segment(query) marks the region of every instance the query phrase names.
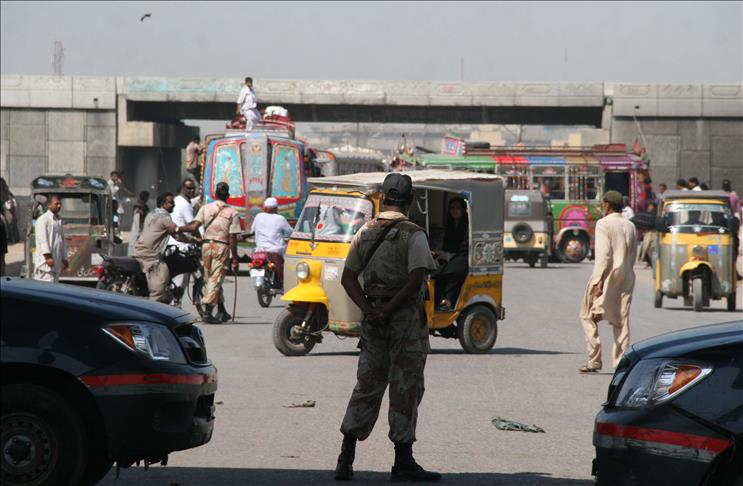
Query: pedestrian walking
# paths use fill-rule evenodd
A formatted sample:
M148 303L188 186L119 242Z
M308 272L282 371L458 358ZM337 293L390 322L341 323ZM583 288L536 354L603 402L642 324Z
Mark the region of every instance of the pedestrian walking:
M260 113L257 109L257 99L255 91L253 88L253 79L250 77L246 77L244 81L244 85L240 92L237 102L236 114L241 114L245 117L246 123L246 131L252 130L261 119Z
M226 203L230 193L229 185L224 182L219 182L215 190L217 200L200 208L196 216L192 222L180 228L184 232L196 232L202 224L204 228L202 251L202 258L206 282L204 294L202 300L204 314L202 318L203 322L210 324L218 324L228 321L231 317L224 306L222 284L230 264L230 253L233 272L237 271L239 267L237 252L237 236L241 231L238 212ZM215 305L219 308L217 316L212 316L212 312Z
M118 207L115 212L116 214L121 215L125 213L122 203L121 197L122 195L130 197L135 195L123 185L123 181L121 173L115 170L110 172L110 178L107 182L111 191L112 196L112 200L117 201Z
M622 215L625 219L630 220L635 216L635 212L634 211L630 205L628 196L623 196L622 199L623 208L622 209Z
M34 279L50 282L59 282L60 272L68 267L67 252L62 220L59 214L61 209L61 198L57 195L51 195L48 199L47 211L36 220L34 229L35 243Z
M342 285L350 297L363 312L357 378L341 427L343 442L335 473L335 480L352 480L356 442L365 440L370 435L379 413L383 396L389 383L389 437L395 447L395 462L391 472L392 481L440 481L441 474L426 471L415 462L412 453L419 407L424 391L424 370L427 354L430 350L428 327L422 309L424 275L436 268L425 233L405 216L412 201L412 182L409 176L396 172L387 175L383 183L383 211L360 229L353 239L342 276ZM364 278L363 290L358 279L361 274Z
M186 171L192 175L197 184L201 184L201 157L202 149L199 136L194 136L187 146L186 149Z
M595 232L595 258L593 272L588 282L582 301L579 315L585 335L588 356L586 365L578 370L583 373L599 371L602 367L601 346L598 330L598 322L605 320L612 326L614 341L612 364L616 367L628 345L630 337L629 320L629 313L635 279L633 267L637 252L637 240L635 226L621 215L623 203L622 195L615 191L609 191L603 196L602 207L604 217L597 221Z

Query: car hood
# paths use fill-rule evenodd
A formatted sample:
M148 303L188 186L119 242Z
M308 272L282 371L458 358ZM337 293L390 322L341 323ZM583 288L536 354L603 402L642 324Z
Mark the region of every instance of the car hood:
M632 346L633 351L638 354L640 358L655 358L678 357L704 349L716 347L738 345L743 347L743 319L726 323L708 325L667 333L638 342Z
M25 279L3 277L0 283L0 294L3 298L10 297L32 303L37 302L42 304L69 308L98 317L106 321L132 320L158 322L172 326L178 322L191 317L188 313L178 308L136 297L100 290L65 284L55 284Z

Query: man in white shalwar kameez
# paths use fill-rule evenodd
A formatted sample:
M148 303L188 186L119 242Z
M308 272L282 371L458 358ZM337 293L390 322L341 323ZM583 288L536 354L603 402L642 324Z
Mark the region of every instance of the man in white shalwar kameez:
M237 102L237 111L245 117L246 121L246 131L252 130L261 119L260 113L257 109L257 98L254 90L252 86L253 82L252 77L246 77L244 85L240 92Z
M47 211L36 220L34 231L35 235L36 249L34 263L34 279L50 282L58 282L61 271L68 267L67 254L62 221L59 215L61 207L60 196L52 195L49 199Z
M621 194L615 191L609 191L603 196L602 209L605 216L597 222L595 236L595 255L594 268L583 297L580 310L580 319L585 335L588 358L586 365L578 370L583 373L599 371L602 367L601 348L597 323L604 319L611 325L614 337L612 363L615 369L629 344L630 335L629 326L629 312L635 280L633 265L636 259L637 247L637 238L634 224L622 217L623 200Z

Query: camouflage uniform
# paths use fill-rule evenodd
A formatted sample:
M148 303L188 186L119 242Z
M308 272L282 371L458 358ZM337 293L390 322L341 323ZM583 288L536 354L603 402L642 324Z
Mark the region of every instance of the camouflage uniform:
M424 370L427 354L430 350L428 328L422 310L422 288L406 305L390 316L385 325L362 324L360 351L357 374L357 382L349 402L341 427L341 432L363 440L369 436L377 419L386 386L390 384L389 437L393 442L412 443L415 439L418 406L424 393ZM378 307L390 300L407 283L410 271L417 268L436 269L422 228L407 220L398 224L391 230L363 271L364 291L373 307ZM384 228L395 219L404 217L401 213L383 212L359 231L353 241L346 262L346 267L357 272L361 271L362 262Z
M239 213L223 201L218 200L200 208L194 220L205 226L202 250L202 257L206 283L202 303L206 305L216 305L222 299L222 283L229 267L230 245L230 235L240 234Z

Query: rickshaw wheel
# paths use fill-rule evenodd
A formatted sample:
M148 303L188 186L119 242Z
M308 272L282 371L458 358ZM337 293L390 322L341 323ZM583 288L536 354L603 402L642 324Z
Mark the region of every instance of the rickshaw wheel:
M535 254L529 253L524 259L527 264L528 262L528 264L530 268L534 268L539 257Z
M545 252L541 254L539 259L540 261L540 267L543 268L547 268L548 264L549 256L547 252L545 250Z
M578 263L585 259L589 252L589 247L588 242L585 237L573 235L568 235L562 241L560 246L562 259L568 263Z
M732 293L727 296L727 310L732 312L736 310L736 291L734 290L733 289Z
M474 305L463 312L458 321L458 334L459 340L463 348L467 353L474 354L479 354L488 352L495 344L497 337L497 318L491 309L484 305Z
M302 356L307 354L311 351L315 344L315 340L309 337L303 337L299 339L291 339L291 332L293 328L301 326L303 319L301 316L294 314L285 308L277 317L273 326L273 342L276 349L286 356Z
M663 295L659 290L655 290L654 307L656 308L660 308L662 307Z
M692 281L693 303L693 310L698 312L703 310L704 304L704 287L702 278L696 278Z

